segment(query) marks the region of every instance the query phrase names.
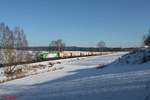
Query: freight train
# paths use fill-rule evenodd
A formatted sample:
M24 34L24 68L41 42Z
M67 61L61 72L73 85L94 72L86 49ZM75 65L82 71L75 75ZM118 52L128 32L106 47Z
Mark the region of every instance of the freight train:
M42 52L39 54L39 58L42 60L55 59L71 58L75 57L79 57L92 56L101 55L105 54L109 54L112 52L92 52L78 51L66 51L62 52Z

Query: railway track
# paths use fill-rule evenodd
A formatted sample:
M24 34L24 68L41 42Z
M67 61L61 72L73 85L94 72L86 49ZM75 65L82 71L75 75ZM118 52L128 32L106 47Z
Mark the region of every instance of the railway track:
M95 55L91 55L77 56L64 57L62 58L63 57L52 58L41 60L43 59L34 60L25 62L21 62L10 64L0 64L0 68L10 66L16 65L27 64L36 63L46 61L50 61L62 59L66 59L73 58L84 57L95 56L99 56L101 54L97 55L99 54Z

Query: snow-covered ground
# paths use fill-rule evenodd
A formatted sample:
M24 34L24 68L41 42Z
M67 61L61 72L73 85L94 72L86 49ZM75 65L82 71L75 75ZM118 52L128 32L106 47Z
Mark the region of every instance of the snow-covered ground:
M54 67L65 67L61 70L57 70L53 72L46 72L35 75L33 75L23 78L0 84L0 96L12 95L17 97L16 98L15 100L145 100L146 96L150 93L150 62L149 62L142 64L132 64L112 63L120 57L126 53L122 52L124 53L116 53L108 55L91 57L86 58L82 58L78 60L73 59L71 60L63 61L61 62L63 63L54 65ZM103 65L107 66L103 68L96 68Z

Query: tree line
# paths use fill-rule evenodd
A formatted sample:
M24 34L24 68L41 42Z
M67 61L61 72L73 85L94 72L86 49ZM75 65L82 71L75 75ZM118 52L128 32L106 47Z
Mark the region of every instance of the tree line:
M64 43L62 39L58 39L56 40L52 40L49 44L50 50L53 51L59 51L59 52L63 51L66 45L65 42ZM96 45L96 47L100 50L98 51L102 51L104 50L102 49L106 47L106 43L103 41L99 41Z

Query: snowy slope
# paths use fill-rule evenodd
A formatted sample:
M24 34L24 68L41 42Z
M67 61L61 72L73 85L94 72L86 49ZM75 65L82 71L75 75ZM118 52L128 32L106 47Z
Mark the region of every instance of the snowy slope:
M17 96L15 100L144 100L146 97L150 92L149 86L150 80L150 67L149 69L150 64L149 62L142 64L138 64L134 66L129 64L111 63L116 60L124 54L127 54L125 53L115 53L111 55L92 57L90 57L85 59L75 60L72 62L67 62L54 66L57 67L61 66L65 68L64 69L52 72L47 72L15 80L1 84L0 85L0 96L3 95L13 95ZM104 64L109 64L108 66L102 69L97 69L96 67Z
M132 51L129 53L125 55L118 60L117 59L117 63L122 64L140 64L144 63L148 61L150 61L150 48L142 48L144 49L139 49Z

